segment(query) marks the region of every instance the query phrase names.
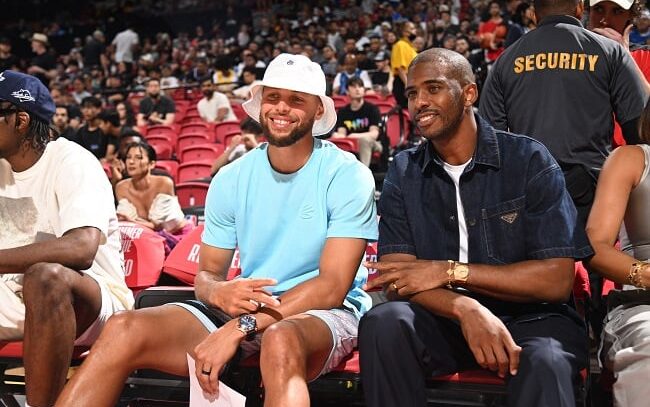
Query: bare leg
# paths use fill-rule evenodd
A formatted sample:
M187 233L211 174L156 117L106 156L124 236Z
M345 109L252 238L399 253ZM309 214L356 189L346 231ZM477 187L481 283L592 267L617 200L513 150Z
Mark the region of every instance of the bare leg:
M24 341L24 354L27 402L34 406L51 406L63 387L71 360L74 340L90 326L97 317L101 306L101 295L99 286L93 279L74 270L53 263L38 263L29 268L24 274L23 297L26 309Z
M307 380L314 379L321 371L332 349L332 335L330 329L323 321L316 317L303 314L275 323L264 332L262 339L260 362L262 376L265 388L265 407L282 406L310 406L310 401L307 386Z
M108 406L115 405L127 377L135 369L150 368L178 375L188 375L186 353L192 354L197 344L207 337L208 331L192 314L180 307L172 305L162 306L118 313L111 317L99 338L93 346L89 356L64 389L55 406Z

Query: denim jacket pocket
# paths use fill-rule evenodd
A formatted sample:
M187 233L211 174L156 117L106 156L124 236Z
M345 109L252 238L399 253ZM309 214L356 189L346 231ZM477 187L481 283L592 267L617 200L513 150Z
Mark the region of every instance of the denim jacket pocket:
M507 264L522 260L525 255L524 214L525 206L525 196L520 197L481 209L482 226L483 238L488 257L496 263Z

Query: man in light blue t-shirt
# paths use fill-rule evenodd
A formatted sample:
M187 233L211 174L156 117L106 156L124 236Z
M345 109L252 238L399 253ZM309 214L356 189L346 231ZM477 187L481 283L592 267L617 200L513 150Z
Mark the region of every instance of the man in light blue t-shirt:
M212 394L217 393L219 373L240 349L244 356L259 352L266 406L306 406L310 404L307 382L336 367L356 346L358 321L371 305L371 299L361 288L367 278L367 270L360 264L368 241L377 240L377 226L372 173L352 155L342 151L330 143L312 137L330 132L337 121L333 101L325 95L325 77L319 65L300 55L281 54L270 63L261 84L252 88L252 98L242 105L250 117L260 122L268 141L238 160L222 168L211 183L206 205L206 223L200 255L200 269L196 279L196 300L122 314L105 328L107 339L99 341L90 356L65 390L60 405L91 405L109 405L115 402L127 374L134 369L153 368L176 374L195 374L202 388ZM226 282L226 276L236 246L240 249L242 273L239 278ZM184 359L187 351L195 358L196 371L189 372ZM103 386L92 385L101 374Z

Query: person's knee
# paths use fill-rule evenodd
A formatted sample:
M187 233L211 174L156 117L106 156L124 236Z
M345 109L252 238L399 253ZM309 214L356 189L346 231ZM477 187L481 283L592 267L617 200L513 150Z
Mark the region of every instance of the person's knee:
M121 355L138 354L147 348L147 342L148 332L142 330L141 326L138 322L138 316L136 311L122 311L114 314L110 317L103 328L98 340L94 346L100 348L103 346L108 346L114 349L119 349Z
M288 320L283 322L275 323L265 330L261 344L261 357L262 367L269 367L273 369L281 369L287 367L305 363L304 339L298 328Z
M391 349L398 340L404 335L405 324L408 324L407 317L411 313L407 303L401 302L387 302L372 309L364 315L360 322L359 331L359 340L361 344L372 343L379 348L387 347Z
M27 269L24 274L23 287L23 297L27 306L40 304L50 306L47 299L53 299L59 304L71 295L71 290L69 270L59 264L53 263L36 263Z
M573 372L572 364L569 359L573 356L564 351L560 342L552 338L540 338L532 344L523 348L520 357L520 373L534 377L564 379L571 380Z

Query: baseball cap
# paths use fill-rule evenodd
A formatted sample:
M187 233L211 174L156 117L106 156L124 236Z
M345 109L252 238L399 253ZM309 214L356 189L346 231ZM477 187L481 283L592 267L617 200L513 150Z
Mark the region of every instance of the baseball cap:
M31 39L31 41L37 41L42 43L46 45L48 44L48 36L42 33L34 33Z
M307 56L282 53L271 61L266 69L262 82L253 86L251 90L251 98L242 104L242 107L250 117L259 122L262 94L262 90L264 86L295 91L315 95L320 97L325 111L321 118L315 121L311 132L315 136L326 134L332 130L336 123L337 118L333 100L326 95L326 83L325 76L319 64L311 61Z
M55 111L55 105L48 90L42 82L36 77L26 74L10 70L6 70L0 73L0 99L11 103L20 109L33 114L48 123L51 121Z
M622 8L626 10L629 10L634 3L634 0L589 0L590 7L592 7L602 2L606 1L610 1L618 5Z
M374 59L374 61L381 61L389 59L388 54L383 51L379 51L375 56Z

